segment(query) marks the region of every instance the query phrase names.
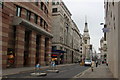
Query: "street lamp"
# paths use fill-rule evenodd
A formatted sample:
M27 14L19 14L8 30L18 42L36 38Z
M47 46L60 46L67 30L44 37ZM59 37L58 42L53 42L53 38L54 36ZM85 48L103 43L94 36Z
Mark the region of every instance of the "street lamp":
M106 25L107 24L101 23L100 24L100 25L104 25L104 28L102 29L104 33L104 39L106 42L106 32L110 31L109 30Z
M103 51L104 51L104 56L105 54L107 55L106 52L107 51L107 46L106 45L107 45L106 37L107 35L105 34L110 31L109 30L110 28L107 28L107 25L103 23L100 23L100 25L104 25L104 28L102 29L104 33L104 41L103 42L104 43L104 46L103 47L104 47L104 50ZM105 57L104 60L105 60ZM107 57L106 58L107 58ZM106 60L107 60L107 59Z

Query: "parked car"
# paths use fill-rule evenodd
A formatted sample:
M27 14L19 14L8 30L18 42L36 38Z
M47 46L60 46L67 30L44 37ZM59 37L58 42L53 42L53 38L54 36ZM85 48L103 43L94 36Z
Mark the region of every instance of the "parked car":
M85 61L84 65L87 66L91 66L92 65L92 61L90 60L85 60Z

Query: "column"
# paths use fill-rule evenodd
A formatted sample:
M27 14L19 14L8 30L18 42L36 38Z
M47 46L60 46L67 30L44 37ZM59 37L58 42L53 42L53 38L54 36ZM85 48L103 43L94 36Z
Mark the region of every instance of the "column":
M28 62L29 66L35 66L36 54L36 32L32 31L31 31L30 35L29 48L29 64Z
M49 65L51 61L51 39L47 39L47 43L46 52L46 56L47 54L46 59L47 60L46 63L48 65Z
M16 38L15 42L16 40L15 45L15 63L16 67L22 67L23 66L24 54L24 40L25 34L25 30L23 26L19 25L20 26L16 26Z
M64 52L64 64L68 63L67 62L67 49L65 54Z
M2 61L1 65L2 63L2 68L6 68L7 64L7 55L8 41L8 37L9 29L9 25L8 25L4 23L2 23L2 29L1 30L3 31L0 31L0 41L1 45L0 43L1 48L0 46L1 53L0 54L2 59L1 63ZM1 51L1 49L2 49L2 50Z
M60 63L60 55L62 53L59 53L59 55L57 57L58 61L57 59L59 65Z
M44 62L45 55L44 57L45 51L45 36L42 35L40 39L40 57L39 55L40 59L39 57L40 63L40 65L45 65L45 60Z

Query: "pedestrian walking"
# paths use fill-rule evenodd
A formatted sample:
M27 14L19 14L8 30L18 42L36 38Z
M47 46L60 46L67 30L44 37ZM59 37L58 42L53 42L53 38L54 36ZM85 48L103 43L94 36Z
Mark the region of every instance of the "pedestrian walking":
M93 73L94 62L92 61L91 66L91 70Z
M51 61L51 67L54 71L55 67L55 61Z
M96 59L96 68L98 65L98 61Z
M35 66L35 72L39 71L40 69L40 64L38 62Z

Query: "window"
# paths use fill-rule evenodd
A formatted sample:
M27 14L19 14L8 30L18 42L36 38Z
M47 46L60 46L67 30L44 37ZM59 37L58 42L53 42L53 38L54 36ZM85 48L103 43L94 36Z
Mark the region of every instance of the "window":
M35 5L38 6L38 2L35 2Z
M115 21L114 23L114 30L115 28Z
M52 50L56 50L58 48L56 46L52 46Z
M111 19L112 17L112 11L111 13Z
M35 0L35 5L38 6L38 0Z
M60 50L64 49L62 48L64 47L60 47Z
M40 18L40 26L42 26L43 20L44 19Z
M47 9L46 14L48 14L48 10Z
M26 13L27 11L26 15L26 19L29 20L30 20L31 14L31 12L27 10Z
M55 3L58 5L59 5L59 2Z
M53 8L52 11L53 13L57 12L57 8Z
M3 3L4 2L0 1L0 8L1 6L3 10Z
M87 44L87 40L85 40L85 44Z
M55 2L52 2L52 5L55 5Z
M38 17L35 13L34 18L34 22L37 24Z
M41 2L41 7L40 5L41 10L43 10L43 6L44 4L45 3Z
M115 22L115 15L113 19Z
M20 17L21 15L21 10L22 8L18 6L17 7L16 12L16 16Z
M45 5L45 9L44 12L47 13L47 9Z
M112 4L114 7L114 0L113 0Z
M44 29L46 29L46 22L44 20Z
M45 12L47 14L48 14L48 10L46 6L45 7L44 13Z
M38 0L35 0L35 5L38 6Z

